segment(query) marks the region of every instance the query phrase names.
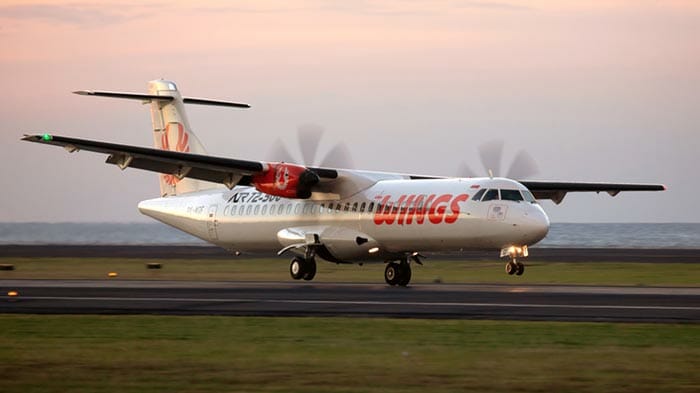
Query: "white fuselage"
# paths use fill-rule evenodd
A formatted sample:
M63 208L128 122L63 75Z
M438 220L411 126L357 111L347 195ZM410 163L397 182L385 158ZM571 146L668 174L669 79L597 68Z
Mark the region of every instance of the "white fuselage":
M456 178L429 180L381 180L350 197L334 200L305 200L280 198L259 192L251 187L236 187L231 190L217 189L143 201L138 205L141 212L167 224L232 251L269 251L305 241L309 234L316 234L336 262L381 261L403 253L425 251L458 251L468 249L501 249L511 246L531 245L543 239L548 232L549 220L539 204L525 200L503 200L476 201L472 198L481 189L517 190L524 193L528 190L516 181L500 178Z

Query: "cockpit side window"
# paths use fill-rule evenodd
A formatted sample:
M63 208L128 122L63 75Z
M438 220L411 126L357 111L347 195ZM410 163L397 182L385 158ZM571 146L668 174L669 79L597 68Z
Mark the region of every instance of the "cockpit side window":
M499 191L501 191L501 199L503 200L518 201L522 201L523 199L522 195L521 195L519 190L512 190L504 189Z
M524 190L526 191L522 191L522 193L524 197L525 200L531 203L537 203L536 199L530 191Z
M498 200L499 198L499 193L497 189L491 189L487 191L484 196L481 200L482 201Z
M483 195L486 191L488 189L481 189L473 196L472 200L477 201L479 201Z

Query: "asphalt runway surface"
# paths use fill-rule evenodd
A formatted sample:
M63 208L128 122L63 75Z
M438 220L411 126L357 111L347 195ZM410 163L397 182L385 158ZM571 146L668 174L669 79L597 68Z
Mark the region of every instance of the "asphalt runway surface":
M275 252L250 254L246 253L240 256L234 256L231 252L212 245L193 246L181 245L0 245L0 257L24 257L28 258L41 257L82 258L92 257L107 258L187 259L229 259L262 257L267 258L280 258ZM608 248L546 248L532 247L528 258L529 262L609 262L676 263L700 263L700 249L658 248L654 249ZM470 250L456 253L425 253L431 259L470 260L478 261L499 260L499 250ZM285 255L282 259L288 259Z
M0 280L0 313L67 314L143 314L188 315L275 316L322 316L487 319L520 320L583 321L669 322L700 323L700 288L565 286L543 285L516 285L437 284L413 285L405 288L376 284L353 284L286 282L230 282L103 280ZM18 291L18 297L7 296L9 291Z

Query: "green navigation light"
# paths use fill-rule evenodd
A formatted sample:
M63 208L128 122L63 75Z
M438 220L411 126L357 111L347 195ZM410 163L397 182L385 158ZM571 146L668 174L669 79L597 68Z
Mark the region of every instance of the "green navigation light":
M50 141L54 138L49 134L43 134L42 139L45 141Z

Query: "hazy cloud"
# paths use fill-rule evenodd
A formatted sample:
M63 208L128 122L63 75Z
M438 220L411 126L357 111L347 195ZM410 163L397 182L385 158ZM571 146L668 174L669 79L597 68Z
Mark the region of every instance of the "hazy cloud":
M505 2L448 0L444 1L392 1L369 1L357 0L355 1L310 1L295 3L299 5L294 7L280 6L271 6L265 3L256 3L245 6L238 4L229 6L195 7L194 10L211 13L258 13L262 14L271 13L284 13L318 11L363 15L397 16L404 15L424 15L448 11L452 9L466 9L471 8L501 10L530 10L535 8L528 6Z
M137 6L120 4L90 4L74 3L65 5L49 4L28 4L0 6L0 18L19 20L37 20L53 22L57 22L70 25L87 26L97 26L111 24L120 23L126 20L144 16L145 14L137 9Z

